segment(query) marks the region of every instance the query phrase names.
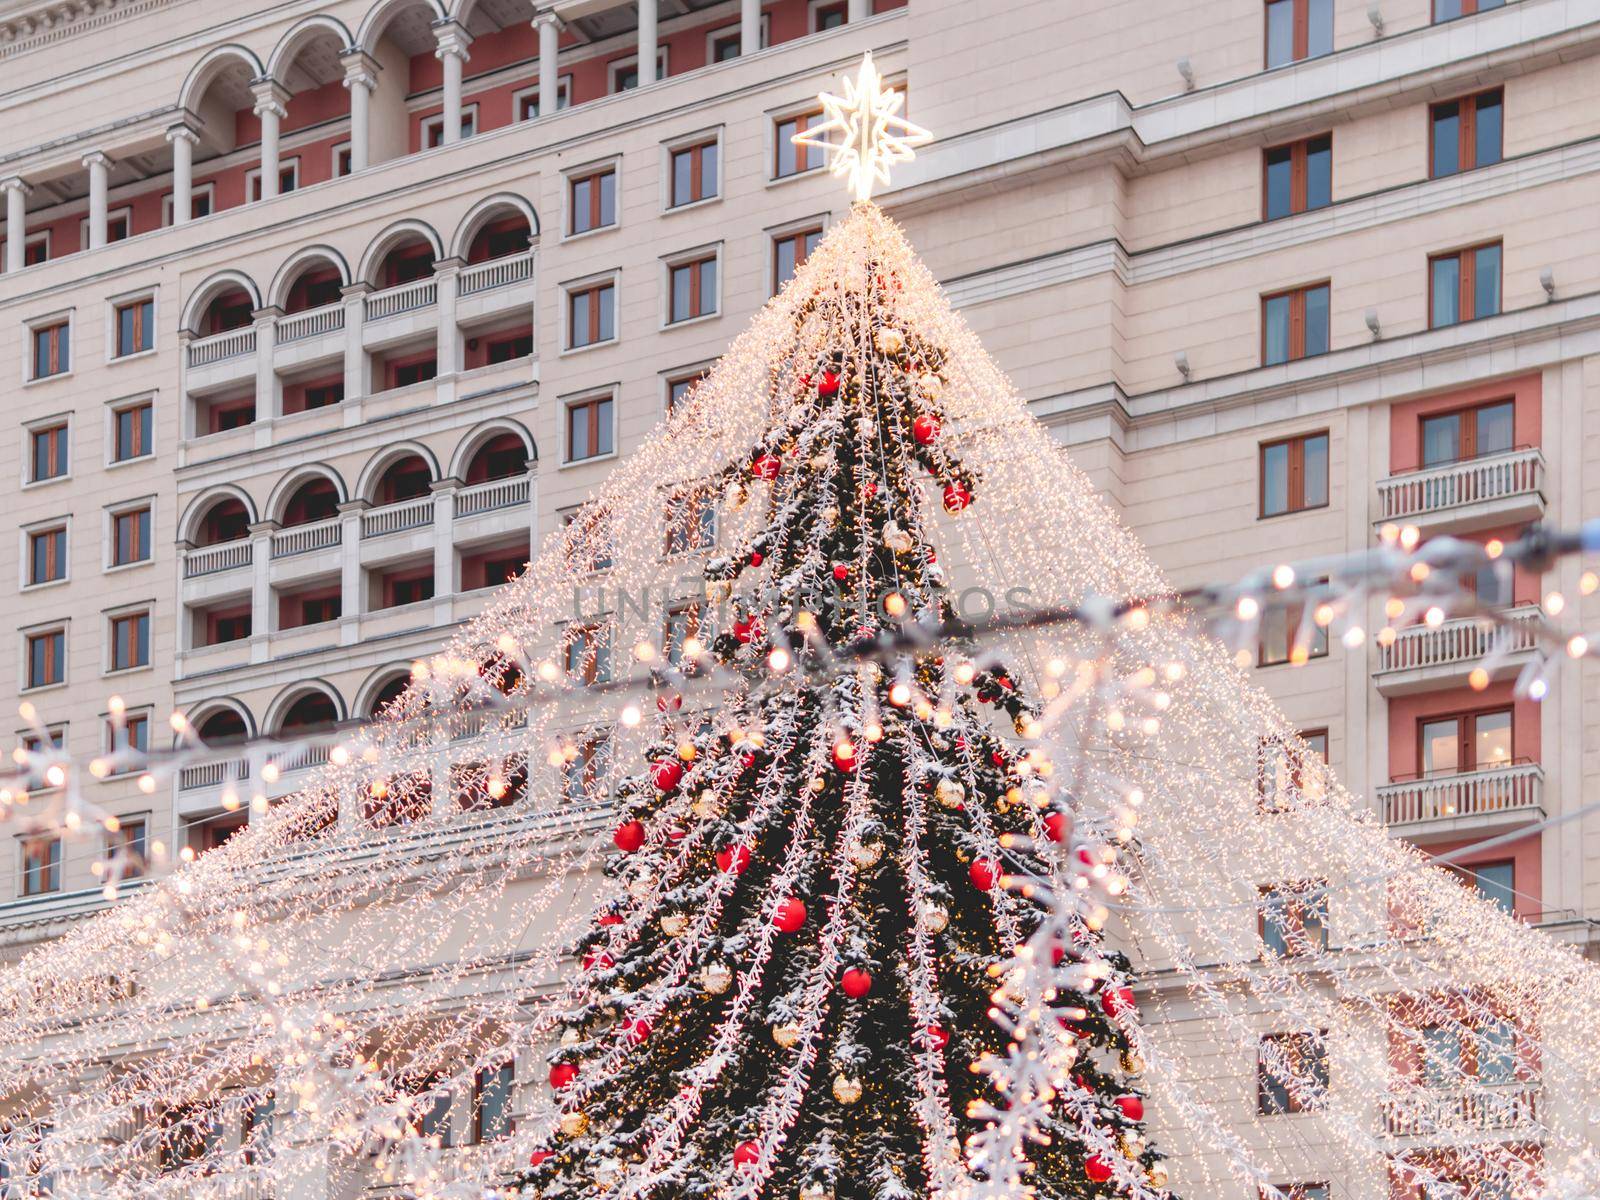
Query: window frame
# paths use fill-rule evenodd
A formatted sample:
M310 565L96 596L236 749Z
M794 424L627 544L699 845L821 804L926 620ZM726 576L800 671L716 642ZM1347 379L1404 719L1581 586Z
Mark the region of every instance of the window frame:
M609 614L568 622L561 632L561 670L566 677L585 687L609 683L614 679L616 670L614 636L615 632ZM573 666L573 651L582 644L577 669Z
M768 175L767 182L769 186L813 175L827 167L827 156L815 147L794 145L796 170L781 174L779 157L786 139L780 132L781 126L792 121L796 123L795 133L807 132L812 122L824 118L824 111L813 98L802 102L769 112L768 135L770 143L767 158Z
M1258 443L1258 520L1272 519L1328 508L1331 504L1331 432L1328 427L1271 439ZM1305 504L1305 483L1304 452L1306 443L1319 437L1326 440L1327 446L1324 456L1328 477L1324 481L1324 500L1318 504ZM1266 456L1268 451L1281 445L1290 446L1286 483L1286 506L1282 511L1268 512L1266 508L1267 488ZM1297 455L1299 462L1299 503L1295 499L1295 466Z
M154 394L145 394L134 397L126 397L107 402L106 461L104 465L108 468L116 468L146 460L154 457L156 398ZM141 452L119 457L122 416L141 410L148 414L148 422L136 423L134 433L135 443L144 434L139 425L148 423L149 429L148 443Z
M191 221L204 219L216 213L215 181L209 181L202 183L191 183ZM175 212L175 195L171 191L163 194L161 212L162 228L173 226L173 216ZM207 201L207 211L199 216L193 213L194 201L203 196Z
M77 341L74 310L65 310L34 318L25 322L27 333L27 347L22 365L24 387L70 378L73 373L73 359ZM63 355L63 342L59 335L52 339L50 358L52 362L58 364L54 370L42 375L34 374L38 356L36 341L38 334L65 330L64 354L65 364L59 365Z
M534 83L514 91L512 97L514 123L518 124L537 119L537 116L523 114L524 103L539 93L539 83ZM572 106L571 98L573 82L572 74L568 72L557 76L557 113Z
M1516 448L1515 432L1517 415L1516 396L1513 394L1492 399L1418 414L1417 422L1419 462L1425 458L1427 422L1453 417L1461 419L1471 415L1471 423L1463 421L1460 427L1460 454L1454 459L1437 463L1420 462L1423 470L1474 461L1482 456L1478 449L1479 434L1477 417L1482 411L1510 404L1512 412L1512 450ZM1500 450L1489 453L1505 453Z
M616 457L618 453L618 407L615 387L580 393L561 399L562 422L561 427L562 451L562 467L590 464ZM599 412L600 405L609 403L609 449L579 458L574 458L571 438L573 415L577 409L594 408L587 422L589 436L598 440L600 434L606 429Z
M1504 7L1504 0L1491 4L1487 7L1480 7L1479 0L1461 0L1462 11L1454 17L1442 17L1438 16L1439 6L1439 0L1430 0L1430 25L1444 24L1484 12Z
M1322 765L1329 765L1328 729L1323 726L1297 731L1293 741L1275 734L1261 737L1257 743L1256 811L1263 814L1278 814L1292 811L1298 801L1323 798L1311 793L1307 786L1307 779L1312 773L1308 768L1315 760L1307 757L1305 751L1316 752L1310 740L1320 737L1324 743L1321 755ZM1279 780L1280 766L1287 778Z
M573 354L620 342L620 271L614 271L561 285L562 303L562 355ZM575 342L574 305L580 297L589 296L589 326L597 333L603 325L602 293L608 286L611 290L611 314L612 332L609 337L597 337L580 344Z
M619 76L630 69L638 66L638 55L635 51L607 61L607 95L618 95L630 90L637 90L648 85L642 78L642 71L634 87L625 89L618 86ZM656 77L651 83L666 81L670 76L670 65L669 44L658 44L657 51Z
M732 37L742 42L740 22L737 21L708 30L706 35L705 62L710 67L724 61L735 61L739 58L749 56L742 52L730 59L720 60L716 58L716 47L718 43ZM770 48L770 14L764 11L760 17L758 39L759 43L758 50Z
M62 892L62 836L58 833L35 833L18 837L19 866L18 871L18 897L23 899L56 894ZM31 865L30 847L46 846L50 849L47 859L42 866ZM39 877L41 873L48 886L33 886L30 881Z
M659 373L662 380L662 417L669 416L674 410L678 402L674 397L674 390L681 385L692 386L707 377L715 366L716 360L712 359L697 364L670 368Z
M1337 49L1332 45L1335 23L1332 0L1329 0L1329 49L1325 53L1313 55L1310 51L1311 30L1310 17L1311 0L1287 0L1293 4L1291 20L1291 55L1287 61L1274 64L1271 59L1271 27L1269 11L1272 0L1262 0L1263 30L1263 70L1280 69L1331 55Z
M1431 253L1427 257L1427 309L1429 330L1451 328L1486 317L1498 316L1504 314L1504 240L1497 238L1449 250ZM1476 310L1477 258L1480 252L1492 248L1499 249L1499 288L1500 306L1495 313L1479 314ZM1455 321L1442 324L1435 323L1435 263L1452 258L1457 259L1457 312Z
M110 505L105 508L105 551L103 557L103 569L107 573L153 564L155 560L154 522L155 510L155 497L147 496ZM120 529L119 524L120 519L142 513L144 517L143 539L146 551L145 557L118 561Z
M1329 207L1333 205L1333 131L1330 129L1320 133L1265 147L1262 152L1262 185L1261 218L1263 222L1280 220ZM1268 157L1273 151L1290 150L1291 178L1289 211L1275 216L1271 215L1268 208L1270 194ZM1329 195L1326 203L1313 206L1308 202L1310 143L1327 138L1329 161Z
M1505 104L1504 87L1501 85L1430 103L1428 107L1428 179L1449 178L1504 161L1504 140ZM1477 144L1476 133L1478 112L1482 99L1491 96L1499 96L1501 116L1499 157L1492 163L1478 163L1477 158ZM1450 104L1457 105L1457 169L1442 176L1437 170L1435 128L1438 110Z
M807 238L813 233L817 233L819 242L828 232L830 225L828 213L820 213L769 228L765 231L768 237L767 272L767 293L769 298L776 295L782 286L778 278L778 256L780 243L798 238ZM806 251L797 257L795 267L796 273L811 251Z
M681 212L723 199L725 155L723 149L723 126L699 130L662 143L662 191L661 204L663 213ZM697 174L702 182L702 195L679 202L675 198L676 168L677 155L692 154L691 182ZM704 150L709 147L715 150L715 168L711 171L710 192L705 192Z
M473 1144L480 1145L510 1137L514 1134L516 1123L512 1112L516 1086L514 1059L509 1059L499 1064L480 1067L474 1072L471 1097L471 1134ZM502 1128L486 1137L483 1098L486 1080L504 1078L504 1098L501 1110Z
M621 156L614 157L577 167L563 173L564 205L562 241L584 237L619 228L621 224ZM597 223L580 230L576 226L577 207L576 190L580 184L597 180L607 175L612 177L613 216L609 223ZM589 206L591 215L597 222L604 214L603 191L598 186L592 190Z
M108 208L106 217L107 227L106 246L134 237L133 222L133 205L124 205L116 208ZM80 247L84 249L90 248L90 218L86 216L80 219ZM112 228L119 220L125 222L126 232L120 239L111 237Z
M1267 658L1266 632L1266 620L1269 610L1264 609L1257 625L1255 667L1262 668L1290 665L1305 665L1295 660L1296 636L1306 617L1307 601L1302 600L1281 607L1285 638L1283 657ZM1314 631L1305 661L1327 657L1331 651L1328 629L1313 622ZM1325 578L1316 582L1323 584L1328 583Z
M70 666L70 648L68 643L70 621L56 621L20 630L24 648L19 663L19 691L29 694L67 685ZM47 653L46 661L54 664L57 677L41 682L32 682L33 642L43 638L59 638L59 656L53 651Z
M74 457L72 446L72 422L69 414L53 414L26 422L23 427L22 480L20 485L24 488L39 487L71 480ZM61 462L61 469L58 473L45 476L35 476L34 471L37 451L35 441L38 436L57 434L52 440L54 451L52 458Z
M1504 715L1508 718L1509 756L1504 766L1517 762L1516 746L1517 742L1515 704L1507 703L1418 715L1415 719L1416 775L1418 779L1447 779L1473 772L1494 769L1494 764L1478 764L1474 751L1477 721L1483 717ZM1425 744L1424 730L1427 724L1456 720L1457 767L1451 772L1430 772L1425 769ZM1471 765L1461 765L1471 759Z
M109 611L105 614L107 618L104 675L123 674L149 669L153 663L153 606L148 603L141 604ZM130 661L118 664L119 639L122 635L122 626L143 621L142 640L143 660L136 657L141 639L137 624L133 625L128 642Z
M722 243L718 242L671 254L661 259L664 271L661 319L661 329L681 327L721 315L722 265ZM675 315L676 286L676 272L686 269L690 271L688 279L690 312L681 316ZM705 308L704 266L711 263L713 278L711 308Z
M836 11L842 13L844 18L840 24L831 28L844 28L849 26L849 9L848 0L808 0L807 13L807 37L832 30L822 28L820 23L824 14Z
M71 574L71 516L64 516L45 519L25 526L20 530L21 546L20 578L19 591L36 591L70 582ZM35 537L60 534L59 574L49 579L33 580L34 544Z
M1280 366L1331 353L1331 280L1322 280L1260 295L1260 367ZM1327 348L1314 354L1306 353L1308 296L1319 289L1327 292L1328 329L1324 332ZM1287 357L1277 361L1268 361L1269 326L1268 307L1270 302L1285 298L1289 301L1289 324L1287 332Z
M279 197L301 189L300 157L296 156L281 158L279 165L280 182L278 195ZM258 203L262 201L261 190L262 168L258 166L246 172L245 181L245 191L246 203ZM286 172L290 174L292 184L286 189L283 185L283 176Z
M109 714L101 714L101 739L102 755L110 756L127 745L144 753L149 753L150 737L154 727L154 709L150 705L128 709L124 712L122 727L124 731L137 727L142 727L144 744L139 747L136 740L123 739L123 746L119 746L114 727ZM111 771L105 778L114 779L133 773L128 769ZM141 818L148 818L149 813L135 815Z
M441 110L418 121L418 153L443 148L444 112ZM478 122L479 106L477 102L461 104L461 116L462 128L459 141L465 141L477 135L479 131ZM436 129L440 140L437 144L432 144L431 139Z
M1327 1095L1331 1088L1331 1072L1327 1057L1326 1030L1306 1031L1269 1031L1259 1035L1256 1057L1256 1114L1258 1118L1298 1115L1323 1111L1326 1106ZM1298 1100L1290 1090L1288 1084L1267 1070L1262 1048L1267 1042L1301 1044L1302 1038L1316 1053L1314 1061L1321 1063L1319 1084L1322 1094L1309 1100ZM1281 1108L1266 1106L1267 1087L1281 1087L1285 1097L1285 1106Z
M157 292L153 289L110 298L107 302L108 317L106 343L112 352L107 355L107 363L121 363L155 354L158 349L156 338L159 321ZM136 338L143 324L147 324L148 345L125 353L120 353L121 316L124 309L148 306L148 315L141 320L136 313L135 324Z
M1330 923L1330 898L1325 878L1259 885L1260 900L1257 911L1257 933L1262 946L1262 957L1272 957L1284 960L1307 957L1328 950L1331 946ZM1272 914L1274 908L1283 915L1278 922L1280 947L1275 947L1269 934L1274 922ZM1307 900L1304 895L1310 892L1318 892L1314 898ZM1314 928L1319 936L1309 936L1308 931ZM1298 941L1308 943L1305 947L1296 946Z

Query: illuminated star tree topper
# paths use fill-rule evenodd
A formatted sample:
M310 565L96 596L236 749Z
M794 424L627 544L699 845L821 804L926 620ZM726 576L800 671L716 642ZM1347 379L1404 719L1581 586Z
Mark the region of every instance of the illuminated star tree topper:
M828 155L832 174L847 179L855 201L870 201L875 185L890 183L889 168L895 163L912 161L915 148L932 141L932 133L899 115L904 103L904 94L886 87L869 53L865 54L855 79L843 78L843 96L823 92L818 95L824 109L824 120L791 137L794 144L815 147Z

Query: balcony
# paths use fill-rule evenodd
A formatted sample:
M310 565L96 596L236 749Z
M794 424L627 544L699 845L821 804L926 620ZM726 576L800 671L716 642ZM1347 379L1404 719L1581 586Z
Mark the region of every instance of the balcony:
M1375 795L1390 833L1420 842L1515 828L1544 818L1542 806L1543 769L1538 763L1523 762L1463 772L1396 781L1378 788Z
M276 530L272 533L271 546L271 556L274 561L338 546L342 541L341 523L337 516L323 520Z
M191 395L210 393L253 379L256 369L257 332L252 326L188 341L185 351L187 370L186 388Z
M341 331L344 327L344 308L342 304L332 304L277 318L276 339L279 345L285 345L330 333Z
M1390 1099L1383 1104L1384 1130L1388 1137L1454 1141L1464 1131L1503 1139L1537 1134L1543 1089L1536 1083L1514 1084L1469 1090L1440 1089L1430 1094L1407 1100L1404 1104Z
M524 475L515 477L490 481L466 487L456 492L454 514L456 521L509 507L529 503L532 487L532 476Z
M247 538L214 545L187 549L183 554L183 577L187 580L233 570L251 565L253 560L252 543Z
M1489 669L1491 680L1515 675L1536 649L1536 625L1541 613L1536 605L1522 605L1500 612L1501 623L1479 617L1452 618L1437 626L1417 625L1401 630L1393 643L1378 646L1373 678L1377 691L1386 696L1404 695L1438 688L1467 685L1469 674L1492 654L1498 655Z
M1417 526L1426 536L1528 522L1542 517L1545 510L1544 482L1545 464L1538 448L1524 448L1391 476L1378 482L1378 515L1375 524L1397 523Z
M432 525L435 505L432 495L427 495L411 499L375 507L362 514L361 537L367 539L395 534Z

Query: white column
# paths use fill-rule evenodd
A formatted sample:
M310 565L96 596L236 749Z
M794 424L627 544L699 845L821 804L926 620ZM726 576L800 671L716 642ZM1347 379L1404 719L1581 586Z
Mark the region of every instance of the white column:
M280 165L280 125L287 114L286 107L289 93L274 81L267 80L251 85L256 97L254 112L261 122L261 200L267 200L278 196Z
M108 194L108 175L110 160L104 153L96 151L83 157L82 164L88 170L89 184L89 249L103 248L107 239Z
M192 214L193 176L193 150L198 141L198 134L186 125L178 125L167 130L166 139L173 146L173 209L172 224L177 225L188 223Z
M347 286L343 293L345 349L344 366L344 399L347 407L353 407L352 403L367 394L369 382L367 365L368 359L364 344L365 302L370 286L363 281Z
M438 45L434 55L443 63L443 144L448 145L461 141L462 121L462 79L464 63L469 59L468 47L472 38L458 22L444 21L433 26Z
M277 306L268 306L253 313L256 336L256 363L255 428L257 445L269 445L274 421L281 414L281 386L274 364L277 320L284 314Z
M538 33L539 51L539 100L538 115L542 117L552 115L558 110L559 98L559 35L564 26L560 18L553 12L541 12L535 16L533 23Z
M252 543L252 587L251 662L266 661L269 640L276 627L275 615L272 610L270 581L272 534L279 526L276 521L269 520L252 524L249 530Z
M639 86L644 87L656 80L658 40L658 0L638 0L638 74Z
M433 525L435 620L448 624L452 600L458 586L456 578L456 559L453 528L455 499L460 480L448 477L430 484L434 501Z
M342 645L358 643L362 613L362 571L360 559L362 521L364 512L371 506L364 498L341 503L338 507L341 525L341 610L339 638Z
M848 0L847 11L847 23L855 23L865 19L871 15L871 0Z
M15 273L24 269L26 249L26 200L32 188L20 178L13 177L0 182L0 189L6 192L7 242L6 273Z
M457 302L459 290L459 274L464 262L459 258L447 258L435 264L437 326L436 359L437 374L442 379L455 375L462 369L461 356L461 340L457 326Z
M740 52L742 56L751 54L760 48L761 0L741 0L740 11L740 29L741 45Z
M343 59L346 73L343 82L350 95L350 146L351 172L359 172L370 165L370 100L377 83L375 61L362 50L348 52Z

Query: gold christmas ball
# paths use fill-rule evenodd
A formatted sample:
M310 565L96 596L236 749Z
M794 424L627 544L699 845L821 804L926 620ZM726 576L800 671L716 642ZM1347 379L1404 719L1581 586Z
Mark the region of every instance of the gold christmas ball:
M669 936L680 936L687 927L688 919L686 915L679 913L669 913L661 917L659 923L663 932Z
M734 483L727 488L725 495L725 500L730 509L737 510L743 506L747 498L747 494L742 484Z
M647 899L651 894L654 887L654 880L648 876L632 881L628 886L629 893L636 899Z
M948 912L940 906L930 904L922 907L919 912L918 917L919 924L923 930L936 934L942 932L948 925Z
M803 1186L798 1193L799 1200L834 1200L834 1192L821 1182L813 1182Z
M705 965L701 973L701 983L704 990L710 995L721 995L729 989L733 980L733 972L725 963L716 962Z
M567 1046L576 1045L582 1040L579 1031L574 1027L569 1027L562 1033L561 1043Z
M850 860L857 868L868 868L874 866L880 861L884 849L882 843L874 841L861 843L852 849L850 853Z
M1131 1051L1122 1054L1120 1064L1123 1071L1129 1074L1137 1074L1142 1072L1144 1068L1144 1063L1141 1057Z
M774 1042L781 1048L789 1048L795 1045L799 1039L801 1031L799 1025L792 1023L787 1023L773 1026L772 1033Z
M886 327L879 330L876 336L876 342L878 350L887 355L896 355L904 348L905 342L904 335L897 329L890 327Z
M858 1102L862 1095L863 1090L860 1080L841 1074L833 1080L832 1089L835 1099L844 1105L852 1105Z
M580 1111L564 1113L560 1119L560 1130L567 1136L576 1138L587 1132L589 1125L589 1119L586 1114Z
M829 505L822 512L822 516L827 523L831 524L837 521L841 511L835 506Z
M936 399L942 394L943 382L939 376L931 372L926 372L917 379L917 386L922 395L929 399Z
M1152 1185L1159 1188L1166 1186L1169 1180L1168 1172L1163 1163L1156 1163L1150 1167L1147 1176Z
M963 803L966 795L964 787L953 780L941 779L935 785L935 797L942 806L949 808L954 808Z
M703 819L717 816L720 811L714 792L708 790L702 792L693 803L692 811L695 816Z
M705 593L708 600L714 604L719 604L731 597L732 587L731 581L723 580L708 580L705 585Z

